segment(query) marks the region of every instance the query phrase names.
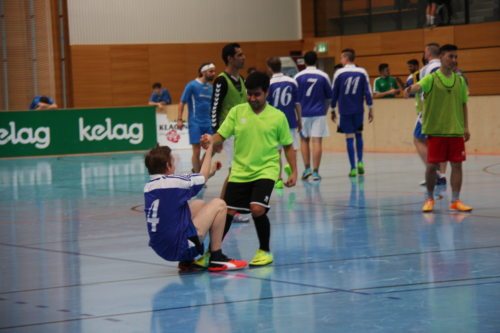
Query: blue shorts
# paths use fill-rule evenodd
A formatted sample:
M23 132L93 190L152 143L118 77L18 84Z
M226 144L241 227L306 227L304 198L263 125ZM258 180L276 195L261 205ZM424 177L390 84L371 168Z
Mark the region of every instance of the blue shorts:
M200 143L200 139L203 134L213 134L213 132L212 128L210 124L206 126L202 126L198 124L194 123L188 123L189 136L189 140L191 145Z
M426 140L426 135L422 134L422 116L420 112L417 117L417 118L414 131L413 134L414 137L419 140Z
M363 125L364 113L357 113L353 114L343 115L341 113L340 118L340 120L339 125L337 131L339 133L343 133L348 134L355 133L363 131Z

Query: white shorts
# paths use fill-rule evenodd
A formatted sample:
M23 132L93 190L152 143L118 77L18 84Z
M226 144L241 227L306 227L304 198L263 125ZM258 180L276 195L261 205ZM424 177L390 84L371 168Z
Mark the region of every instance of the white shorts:
M290 133L293 139L293 141L292 145L294 150L298 150L300 146L299 143L300 142L299 133L297 129L298 128L293 128L295 129L290 129ZM279 149L282 149L283 147L284 146L279 146Z
M234 146L234 136L231 136L231 137L225 140L223 144L223 150L225 153L227 158L227 162L228 168L231 168L233 156Z
M319 138L328 137L329 135L329 131L326 119L326 116L318 116L314 117L302 117L302 128L301 135L305 138L315 137Z

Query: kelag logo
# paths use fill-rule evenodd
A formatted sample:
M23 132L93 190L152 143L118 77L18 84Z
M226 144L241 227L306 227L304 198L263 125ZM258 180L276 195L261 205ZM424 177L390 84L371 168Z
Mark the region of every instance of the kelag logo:
M0 145L5 145L9 143L9 142L14 145L18 144L25 145L34 145L38 149L44 149L48 147L51 142L50 131L50 127L37 127L39 128L22 127L16 130L16 123L10 120L8 129L0 128Z
M87 125L85 127L84 118L80 116L79 121L79 141L101 141L106 139L109 140L128 140L130 144L140 144L143 140L143 124L139 123L133 123L129 126L123 123L113 124L111 118L105 118L105 124Z

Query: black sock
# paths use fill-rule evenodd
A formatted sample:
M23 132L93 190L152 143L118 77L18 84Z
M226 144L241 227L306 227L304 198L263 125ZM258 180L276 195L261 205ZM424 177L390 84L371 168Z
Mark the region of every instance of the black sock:
M260 246L258 247L262 250L268 252L270 251L269 245L270 237L270 222L268 217L267 214L265 214L259 217L253 217L255 224L257 234L259 241Z
M212 260L216 261L223 258L223 254L221 249L215 251L211 251L210 258L211 262Z
M224 229L223 238L221 239L224 239L230 228L232 223L233 217L232 215L226 214L226 220Z

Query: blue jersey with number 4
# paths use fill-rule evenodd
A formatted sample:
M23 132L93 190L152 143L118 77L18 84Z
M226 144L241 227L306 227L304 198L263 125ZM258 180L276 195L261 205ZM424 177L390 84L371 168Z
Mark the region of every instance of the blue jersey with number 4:
M339 114L347 115L352 114L363 113L364 109L363 103L365 99L367 105L372 107L372 95L368 75L365 69L363 68L348 64L336 71L333 81L332 86L333 95L331 105L335 109L337 102L339 106Z
M297 120L295 111L297 102L297 92L298 86L295 80L281 73L277 73L272 76L267 99L270 105L282 111L285 115L288 121L290 129L297 128Z
M158 255L166 260L172 261L189 260L197 255L196 245L187 238L198 236L195 227L192 222L190 209L187 201L197 194L202 188L205 182L204 176L197 174L183 176L171 175L167 176L163 175L157 175L151 176L152 180L146 184L144 188L145 208L147 227L150 239L149 244Z
M316 68L311 66L298 73L295 78L298 84L298 99L302 109L302 117L308 117L325 116L328 107L327 103L332 97L331 84L328 75L324 72Z

